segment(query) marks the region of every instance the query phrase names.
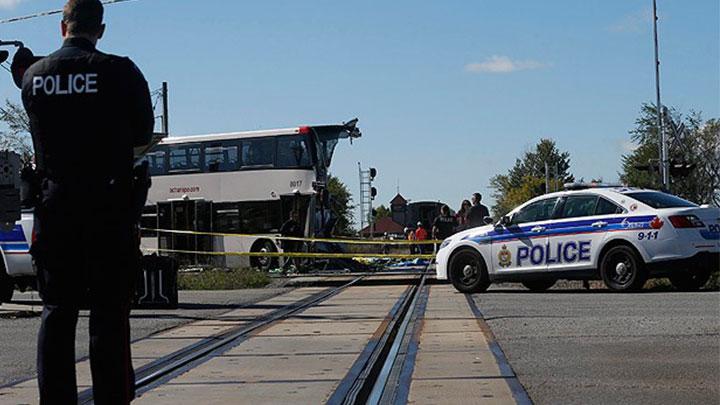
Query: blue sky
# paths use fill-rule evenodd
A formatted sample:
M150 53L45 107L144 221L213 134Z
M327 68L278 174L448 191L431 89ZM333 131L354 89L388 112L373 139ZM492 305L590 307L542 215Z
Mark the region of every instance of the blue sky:
M100 47L104 51L132 56L154 88L166 79L171 85L171 132L176 135L335 123L358 116L364 135L358 142L339 146L332 171L357 192L357 162L378 167L379 204L393 198L398 180L402 194L413 200L443 200L455 207L475 190L490 197L489 177L506 171L520 154L544 136L556 140L560 149L570 151L574 176L616 181L621 155L629 148L627 131L632 128L642 102L655 100L650 0L520 1L401 1L385 2L291 1L141 0L106 8L107 34ZM663 103L685 110L701 110L706 118L720 117L720 7L717 0L659 0ZM46 53L59 46L57 15L0 26L0 39L22 39L38 53ZM27 0L0 0L0 18L59 8L63 1ZM8 77L0 82L0 97L18 100L18 95Z

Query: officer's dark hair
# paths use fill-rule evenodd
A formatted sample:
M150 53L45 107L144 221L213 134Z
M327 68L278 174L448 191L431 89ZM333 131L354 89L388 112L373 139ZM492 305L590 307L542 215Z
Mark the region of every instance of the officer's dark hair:
M63 9L63 21L67 26L68 34L79 34L94 35L99 33L102 27L103 15L103 6L100 0L68 0Z
M476 192L476 193L473 194L473 195L479 203L482 199L482 195L481 194Z

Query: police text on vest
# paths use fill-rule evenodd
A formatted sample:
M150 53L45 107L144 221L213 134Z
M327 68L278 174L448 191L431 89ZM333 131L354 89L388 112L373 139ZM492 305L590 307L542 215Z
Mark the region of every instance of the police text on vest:
M98 73L79 73L77 74L38 76L33 76L32 85L33 95L37 95L37 91L41 91L48 95L92 94L98 93L97 84Z

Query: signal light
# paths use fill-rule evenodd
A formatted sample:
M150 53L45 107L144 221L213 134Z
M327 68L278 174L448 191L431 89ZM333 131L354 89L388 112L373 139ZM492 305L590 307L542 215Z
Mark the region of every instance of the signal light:
M369 171L370 176L370 180L375 180L373 179L377 176L377 172L376 168L370 168Z
M312 131L311 130L309 126L303 126L299 127L298 133L303 135L308 134Z
M675 215L668 218L672 225L676 228L703 228L705 225L697 216L693 215Z
M371 199L373 199L374 200L377 195L377 189L375 187L371 187L370 192Z

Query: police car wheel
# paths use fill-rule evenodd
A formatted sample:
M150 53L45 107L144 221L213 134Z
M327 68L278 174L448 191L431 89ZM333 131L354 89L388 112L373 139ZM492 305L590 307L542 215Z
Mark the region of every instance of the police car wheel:
M711 276L711 271L704 269L693 271L686 271L675 273L669 276L669 279L672 285L679 291L697 291L705 285Z
M609 289L617 291L632 291L641 289L647 279L644 264L632 248L623 245L619 245L611 248L602 256L600 267L600 271L603 281Z
M274 268L278 267L278 263L277 258L273 257L257 256L252 256L250 259L251 266L260 270L267 271ZM251 248L250 252L258 252L273 253L277 251L273 243L269 240L264 239L256 241Z
M552 287L557 281L553 279L548 279L546 280L535 280L522 282L523 286L532 291L544 291Z
M470 249L464 249L454 253L449 262L450 279L454 287L459 291L463 293L475 293L484 291L489 287L490 283L486 267L479 253Z

